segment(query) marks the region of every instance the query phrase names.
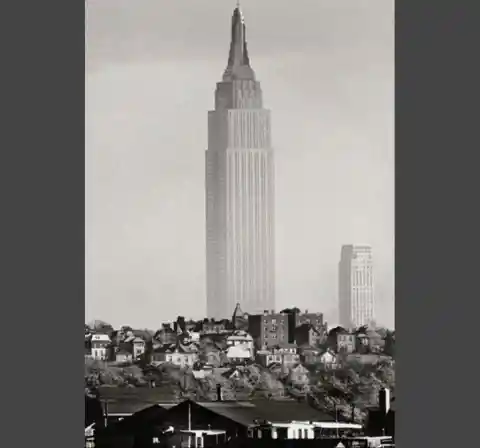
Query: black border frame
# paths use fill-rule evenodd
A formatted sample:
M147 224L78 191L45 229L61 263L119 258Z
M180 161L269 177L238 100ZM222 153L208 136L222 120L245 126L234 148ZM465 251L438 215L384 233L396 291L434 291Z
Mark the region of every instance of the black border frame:
M39 2L5 2L0 15L2 35L1 65L0 74L2 89L0 105L3 119L0 135L2 140L1 184L2 198L1 221L3 273L1 281L4 308L2 321L5 340L2 356L4 424L2 446L84 446L84 436L80 423L83 419L83 339L85 280L85 197L84 192L85 50L84 23L85 7L80 2L47 0Z
M479 40L478 14L468 7L466 1L451 2L403 0L396 2L396 295L396 324L398 335L396 374L396 443L401 448L477 446L476 427L477 405L471 394L476 390L476 383L463 368L476 350L476 314L473 309L478 289L476 268L478 264L475 243L478 238L478 218L474 217L478 185L477 169L472 157L478 147L478 120L476 116L479 72L472 57Z
M3 6L1 28L7 35L2 40L2 101L3 114L2 139L2 256L4 267L1 285L4 301L4 336L9 342L3 345L6 421L4 438L13 439L10 445L34 446L42 443L77 446L75 438L84 439L80 425L82 409L83 381L82 373L85 274L84 269L84 135L85 11L80 2L54 1L7 3ZM478 25L474 11L467 11L466 2L447 2L396 1L396 312L399 337L397 371L397 436L399 447L456 447L468 442L474 447L476 426L475 371L471 366L477 340L475 304L478 285L476 241L479 227L476 215L478 170L473 158L478 151L478 93Z

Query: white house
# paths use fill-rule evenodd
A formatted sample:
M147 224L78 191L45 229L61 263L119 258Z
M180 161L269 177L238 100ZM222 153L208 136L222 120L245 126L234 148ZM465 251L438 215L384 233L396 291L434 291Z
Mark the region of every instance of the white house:
M252 353L250 348L246 345L232 345L227 348L226 355L230 363L243 363L247 361L252 359Z
M102 360L106 360L108 355L108 347L111 341L108 335L104 334L93 334L91 340L91 355L93 359Z
M285 367L289 368L296 365L300 362L300 356L297 347L291 344L284 344L276 348L260 350L256 352L256 358L258 363L265 367L269 367L273 363L278 363Z
M336 354L329 350L327 350L319 358L321 363L327 367L335 367L337 364L337 358Z
M226 339L227 347L230 347L240 345L246 347L250 352L250 357L253 358L254 354L254 341L252 336L248 332L238 330L236 331Z

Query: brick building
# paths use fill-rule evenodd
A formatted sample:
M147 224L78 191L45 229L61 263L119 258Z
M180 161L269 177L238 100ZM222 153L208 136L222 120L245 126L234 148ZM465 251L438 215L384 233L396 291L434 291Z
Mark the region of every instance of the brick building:
M312 339L324 332L323 313L310 313L306 310L304 314L297 308L285 309L278 313L273 310L265 310L262 315L248 315L248 331L252 336L258 349L275 346L279 344L284 344L288 343L292 344L296 342L296 328L304 325L308 325L313 328Z

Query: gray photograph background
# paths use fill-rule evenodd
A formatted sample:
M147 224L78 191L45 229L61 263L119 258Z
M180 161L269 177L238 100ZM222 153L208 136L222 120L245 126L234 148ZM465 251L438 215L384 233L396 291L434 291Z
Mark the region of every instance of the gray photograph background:
M86 319L101 318L112 323L156 328L162 320L172 319L178 314L197 318L205 315L204 154L207 139L206 114L212 106L215 83L220 80L228 55L231 14L236 2L225 0L129 0L87 0L86 83ZM264 90L265 105L272 110L273 140L276 153L276 220L277 308L292 305L325 312L328 321L337 320L337 267L341 243L370 243L374 247L377 295L377 321L393 327L394 315L394 1L385 0L260 0L242 0L251 61Z

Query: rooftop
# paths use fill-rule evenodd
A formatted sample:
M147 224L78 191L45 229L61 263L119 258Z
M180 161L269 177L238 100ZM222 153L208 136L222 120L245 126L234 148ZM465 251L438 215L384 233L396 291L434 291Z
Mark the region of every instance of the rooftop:
M110 342L110 339L108 335L104 334L93 334L91 338L92 342Z
M277 423L286 423L295 420L318 421L335 421L331 416L315 409L305 402L299 402L287 400L280 400L276 401L268 400L250 400L252 401L234 402L199 402L197 405L230 419L240 424L247 426L253 424L254 420L265 420Z

